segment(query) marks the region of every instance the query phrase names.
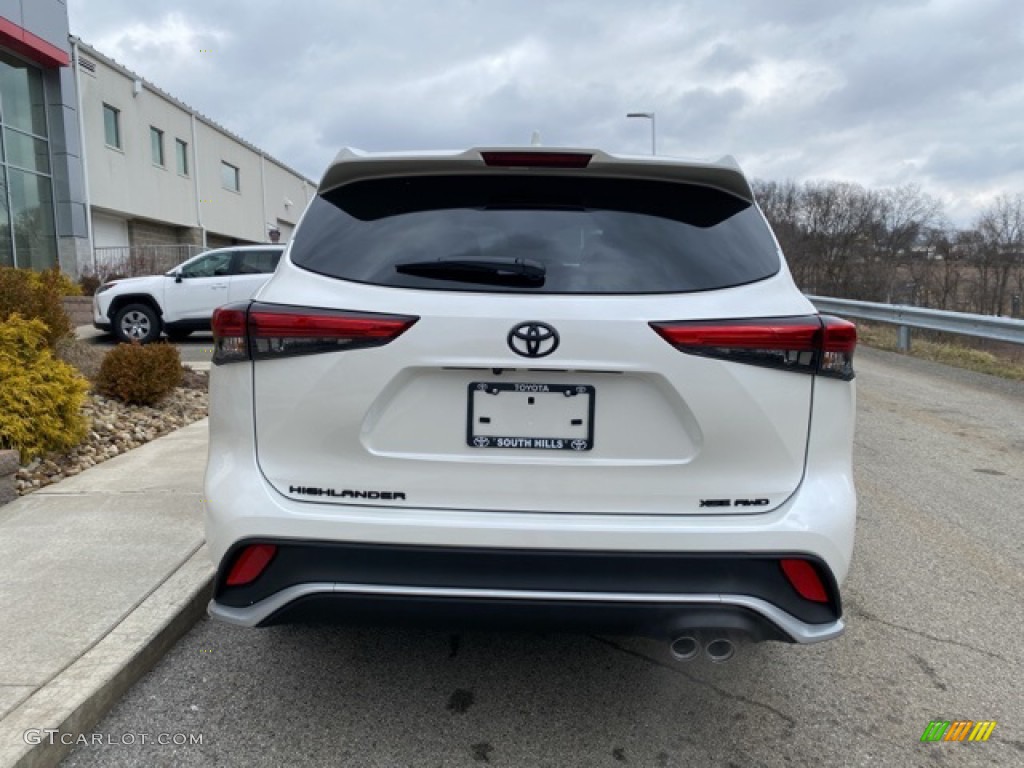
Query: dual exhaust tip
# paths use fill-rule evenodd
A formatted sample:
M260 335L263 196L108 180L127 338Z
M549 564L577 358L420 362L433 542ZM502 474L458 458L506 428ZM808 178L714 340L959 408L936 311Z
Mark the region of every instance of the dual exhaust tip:
M723 663L732 659L736 652L739 640L728 634L722 633L710 633L705 635L699 634L688 634L677 637L670 644L670 653L676 661L685 662L695 659L703 650L706 657L713 663Z

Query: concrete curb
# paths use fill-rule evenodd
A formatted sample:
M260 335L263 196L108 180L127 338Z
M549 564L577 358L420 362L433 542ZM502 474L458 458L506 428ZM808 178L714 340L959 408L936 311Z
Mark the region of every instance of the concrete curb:
M214 571L204 545L192 553L115 627L91 648L5 717L0 725L0 765L16 768L48 768L56 765L70 752L79 736L91 737L90 731L130 687L148 671L202 616L211 597Z

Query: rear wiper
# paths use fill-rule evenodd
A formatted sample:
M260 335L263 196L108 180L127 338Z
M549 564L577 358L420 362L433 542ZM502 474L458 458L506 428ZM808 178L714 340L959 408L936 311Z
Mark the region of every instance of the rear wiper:
M397 264L394 269L399 273L432 279L456 281L480 284L520 287L540 287L545 283L546 266L538 262L520 259L512 261L462 259L440 259L432 261L423 261Z

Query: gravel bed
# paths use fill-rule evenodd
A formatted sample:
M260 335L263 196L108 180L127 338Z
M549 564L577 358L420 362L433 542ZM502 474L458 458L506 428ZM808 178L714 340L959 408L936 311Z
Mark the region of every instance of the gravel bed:
M82 410L91 424L87 437L82 443L67 453L52 453L43 458L36 459L19 469L16 475L16 487L19 495L24 495L79 473L86 469L194 422L207 416L208 397L205 387L179 387L155 406L129 405L114 399L90 392Z

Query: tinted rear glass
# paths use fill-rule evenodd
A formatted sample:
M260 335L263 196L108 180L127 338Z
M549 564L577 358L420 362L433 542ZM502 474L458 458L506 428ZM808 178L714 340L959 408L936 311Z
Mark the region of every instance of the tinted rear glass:
M753 205L730 194L707 187L658 181L532 176L497 175L437 176L369 180L350 184L315 198L293 238L291 260L300 267L325 275L363 283L416 289L542 293L617 294L691 292L735 286L770 277L780 266L775 244L761 215ZM530 285L464 280L466 270L445 270L446 265L467 263L475 270L525 263L534 279Z
M235 274L268 274L274 272L283 252L283 248L279 250L244 251L239 253L235 268Z

